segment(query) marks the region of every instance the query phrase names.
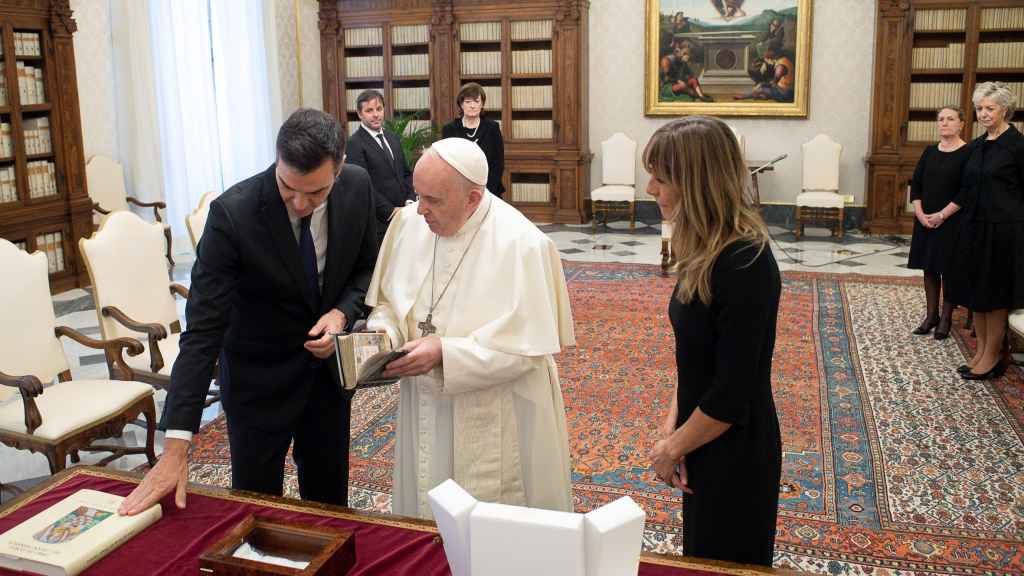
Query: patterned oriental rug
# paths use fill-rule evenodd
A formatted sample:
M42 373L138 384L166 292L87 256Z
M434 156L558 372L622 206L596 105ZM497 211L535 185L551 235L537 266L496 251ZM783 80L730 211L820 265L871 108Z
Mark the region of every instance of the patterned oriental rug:
M923 315L924 299L919 280L847 275L785 273L772 381L785 444L775 566L822 573L878 576L904 574L1024 574L1024 374L1016 366L993 382L964 382L953 372L974 344L959 318L952 338L941 342L909 335ZM568 417L576 510L584 512L626 494L648 512L645 550L681 553L681 498L657 483L646 459L674 386L673 336L666 314L674 280L660 276L657 266L566 262L565 266L574 312L578 345L558 358ZM396 389L378 388L359 392L354 401L351 452L351 506L389 512ZM190 480L224 487L231 483L225 421L218 417L197 436ZM293 465L289 457L287 495L298 497Z

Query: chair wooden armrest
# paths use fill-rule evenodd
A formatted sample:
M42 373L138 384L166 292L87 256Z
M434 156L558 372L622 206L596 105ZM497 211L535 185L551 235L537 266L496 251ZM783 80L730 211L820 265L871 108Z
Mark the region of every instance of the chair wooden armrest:
M153 208L155 218L157 222L162 222L162 220L159 211L161 209L166 209L166 205L163 201L147 202L143 202L131 196L126 196L127 201L139 207L144 207Z
M111 213L112 211L102 208L98 202L93 202L92 206L93 210L102 215L107 215Z
M57 326L54 331L57 337L65 336L84 346L95 349L102 349L119 372L115 375L111 374L112 379L135 380L134 370L124 361L123 353L127 352L129 356L137 356L145 351L145 347L138 341L127 337L122 337L109 340L99 340L91 338L67 326Z
M158 340L166 338L168 334L166 329L163 325L156 323L141 323L131 319L124 312L113 306L106 306L101 309L102 314L113 318L124 326L130 329L147 334L151 361L150 365L152 372L157 373L164 365L164 361L158 345Z
M171 294L180 296L184 299L187 300L189 296L189 289L178 283L170 283L169 287Z
M27 433L31 435L42 423L42 417L33 398L43 393L43 387L38 377L32 375L28 375L17 377L8 375L0 372L0 385L4 385L14 387L19 389L23 398L24 414L24 422L26 427Z

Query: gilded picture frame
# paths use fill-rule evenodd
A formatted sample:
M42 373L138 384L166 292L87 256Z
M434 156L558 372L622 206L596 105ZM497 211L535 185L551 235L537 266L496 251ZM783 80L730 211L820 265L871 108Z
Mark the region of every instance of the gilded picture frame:
M812 0L646 0L645 27L645 116L675 116L698 114L720 116L807 117L811 64Z

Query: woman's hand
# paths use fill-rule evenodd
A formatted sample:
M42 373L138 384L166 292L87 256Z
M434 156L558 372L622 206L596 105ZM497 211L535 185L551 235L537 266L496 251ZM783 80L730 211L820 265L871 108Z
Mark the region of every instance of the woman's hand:
M923 211L919 210L915 211L915 215L920 224L926 228L930 229L934 227L931 222L931 215L926 215Z
M944 223L944 218L941 212L938 212L927 215L926 217L929 221L931 226L930 227L934 229L939 227Z
M678 488L689 494L693 493L688 484L688 475L686 469L684 456L676 456L673 452L671 439L667 438L657 441L651 455L652 465L658 478L663 481L671 487Z

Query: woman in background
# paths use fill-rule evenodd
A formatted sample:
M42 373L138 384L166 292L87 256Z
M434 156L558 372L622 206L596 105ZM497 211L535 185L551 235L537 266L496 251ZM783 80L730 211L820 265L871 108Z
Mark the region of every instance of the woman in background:
M458 93L456 101L460 111L460 117L445 125L442 130L442 138L460 137L477 143L484 152L488 162L488 174L487 189L496 196L503 197L505 190L502 180L504 168L504 156L503 139L499 124L486 118L482 114L486 99L486 94L480 84L470 82L463 86Z
M965 212L954 252L950 289L951 300L973 311L977 342L974 357L958 369L965 380L983 380L1001 377L1009 365L1001 356L1009 310L1024 307L1024 136L1010 123L1016 104L1014 94L1000 81L979 84L972 95L977 119L986 132L970 144L971 153L964 167L960 194L937 214L937 219L946 220L963 207Z
M644 150L644 165L652 177L646 191L656 199L664 219L673 222L672 244L678 280L668 309L675 335L677 370L676 392L651 456L656 475L664 482L683 491L684 553L688 555L771 566L773 558L781 464L781 437L771 389L771 367L781 286L779 270L768 243L768 232L748 193L749 175L735 137L727 125L712 117L690 116L669 123L656 131Z
M934 339L941 340L947 338L951 328L952 314L955 306L948 298L948 289L942 289L949 271L952 253L958 230L959 216L954 212L948 221L936 215L951 202L960 190L961 172L971 152L960 136L964 123L962 110L954 107L944 107L937 112L937 122L940 141L924 150L913 175L911 190L911 197L916 219L910 249L908 268L923 270L927 312L923 321L912 333L919 335L928 334L934 328ZM940 289L943 297L941 317L939 313Z

